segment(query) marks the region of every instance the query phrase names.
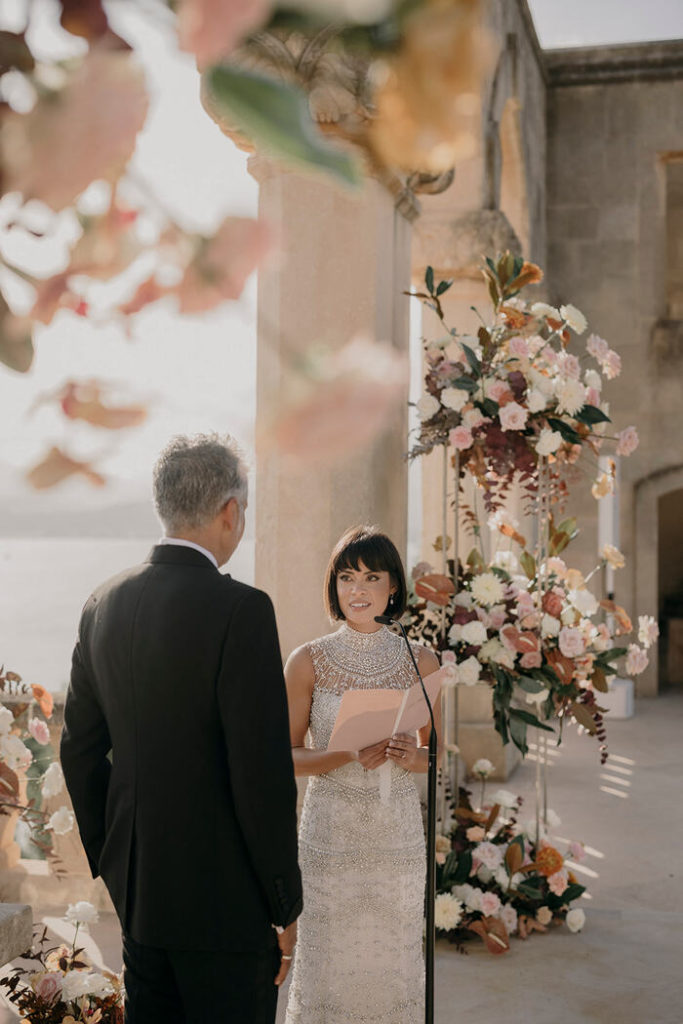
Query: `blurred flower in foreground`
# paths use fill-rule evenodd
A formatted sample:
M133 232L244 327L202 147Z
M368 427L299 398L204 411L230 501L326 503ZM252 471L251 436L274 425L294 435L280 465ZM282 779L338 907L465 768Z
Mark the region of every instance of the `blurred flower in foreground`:
M228 55L242 38L262 24L270 14L272 4L267 0L181 0L178 9L178 29L180 49L194 53L200 68L218 61Z
M403 404L408 371L406 358L389 344L358 336L336 351L308 352L305 364L291 371L284 383L284 397L278 412L261 436L260 445L265 450L271 449L297 463L327 462L347 457L371 442L390 421Z
M92 468L91 464L72 459L57 447L52 447L44 458L30 470L26 475L27 482L33 487L38 490L46 489L54 486L71 476L79 474L84 475L89 482L97 486L103 486L106 482L105 478Z

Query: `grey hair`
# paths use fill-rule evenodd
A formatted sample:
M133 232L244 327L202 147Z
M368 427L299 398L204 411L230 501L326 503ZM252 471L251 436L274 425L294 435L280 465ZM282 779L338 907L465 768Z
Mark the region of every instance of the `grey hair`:
M185 528L200 528L211 522L230 499L235 498L244 509L247 498L247 469L239 447L231 436L214 433L189 436L174 436L161 452L155 464L153 474L154 502L157 514L165 529L175 532Z

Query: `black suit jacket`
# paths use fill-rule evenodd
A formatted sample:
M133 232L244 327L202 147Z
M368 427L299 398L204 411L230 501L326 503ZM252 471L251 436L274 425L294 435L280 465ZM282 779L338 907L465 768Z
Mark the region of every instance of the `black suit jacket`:
M121 574L95 590L83 609L66 702L60 757L93 877L102 874L124 929L139 943L167 948L253 951L275 944L272 924L287 925L301 912L302 900L296 836L296 795L280 649L272 605L267 594L223 576L201 552L177 545L158 545L144 564Z

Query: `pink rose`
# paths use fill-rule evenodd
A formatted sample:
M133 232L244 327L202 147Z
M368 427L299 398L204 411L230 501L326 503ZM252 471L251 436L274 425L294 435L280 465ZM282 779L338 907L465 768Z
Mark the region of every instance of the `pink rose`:
M568 887L568 879L566 873L563 871L559 871L548 877L548 885L551 892L558 896L562 896Z
M562 609L562 597L554 589L543 595L542 604L543 611L556 618L560 617Z
M454 664L456 661L455 653L451 650L446 650L441 653L441 661L442 665L447 664Z
M482 893L481 902L481 911L484 916L488 917L496 915L500 909L501 905L501 901L497 894L488 891Z
M521 359L529 358L529 347L526 339L520 336L516 336L509 340L509 351L510 355Z
M520 620L520 624L524 629L529 630L537 628L540 622L540 617L539 613L534 611L533 613L526 615Z
M542 657L540 652L528 652L522 656L520 663L521 667L526 669L533 668L540 668L542 664Z
M526 424L529 412L515 401L508 403L500 408L499 417L502 430L520 430L524 428Z
M473 442L473 437L470 429L462 425L450 430L449 439L451 446L460 451L466 450L472 446Z
M622 430L618 435L618 442L616 454L622 456L629 456L638 447L639 441L638 434L634 426L630 426Z
M571 627L564 627L560 630L559 637L559 647L561 652L565 657L573 659L584 653L584 639L582 633L579 629Z
M506 611L504 606L495 606L490 609L488 616L488 628L496 630L500 630L506 621Z
M625 665L626 673L629 676L640 674L647 667L649 659L647 653L636 644L629 644Z
M575 355L564 353L560 360L560 364L561 372L567 377L571 379L578 380L580 376L581 369L579 361Z
M62 976L61 972L48 972L36 979L33 985L34 990L37 996L46 1003L51 1004L59 998L62 988Z
M535 605L532 595L526 591L522 591L518 594L517 603L517 614L521 617L531 614L535 611Z
M470 842L477 843L482 841L485 837L485 830L480 826L472 826L466 830L466 837Z
M570 857L575 861L580 862L585 858L585 849L582 843L575 841L571 841L568 848Z
M32 718L28 724L28 730L33 739L41 745L45 745L49 743L50 739L49 729L46 723L40 719L36 718Z
M610 349L607 354L602 364L605 375L610 380L619 376L622 367L621 358L616 351Z
M508 386L502 381L497 380L488 386L486 395L499 404L505 398L511 398L512 394Z

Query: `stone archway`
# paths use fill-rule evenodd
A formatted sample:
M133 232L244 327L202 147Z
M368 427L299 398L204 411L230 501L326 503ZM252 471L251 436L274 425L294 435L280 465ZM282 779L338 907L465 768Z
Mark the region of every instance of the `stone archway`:
M663 512L666 527L667 503L662 501L683 489L683 465L660 470L641 480L635 486L635 561L636 596L635 607L637 615L660 614L660 602L662 595L660 564L660 544ZM645 672L636 681L636 692L638 697L657 696L659 689L658 658L654 656ZM683 569L683 552L680 563Z

